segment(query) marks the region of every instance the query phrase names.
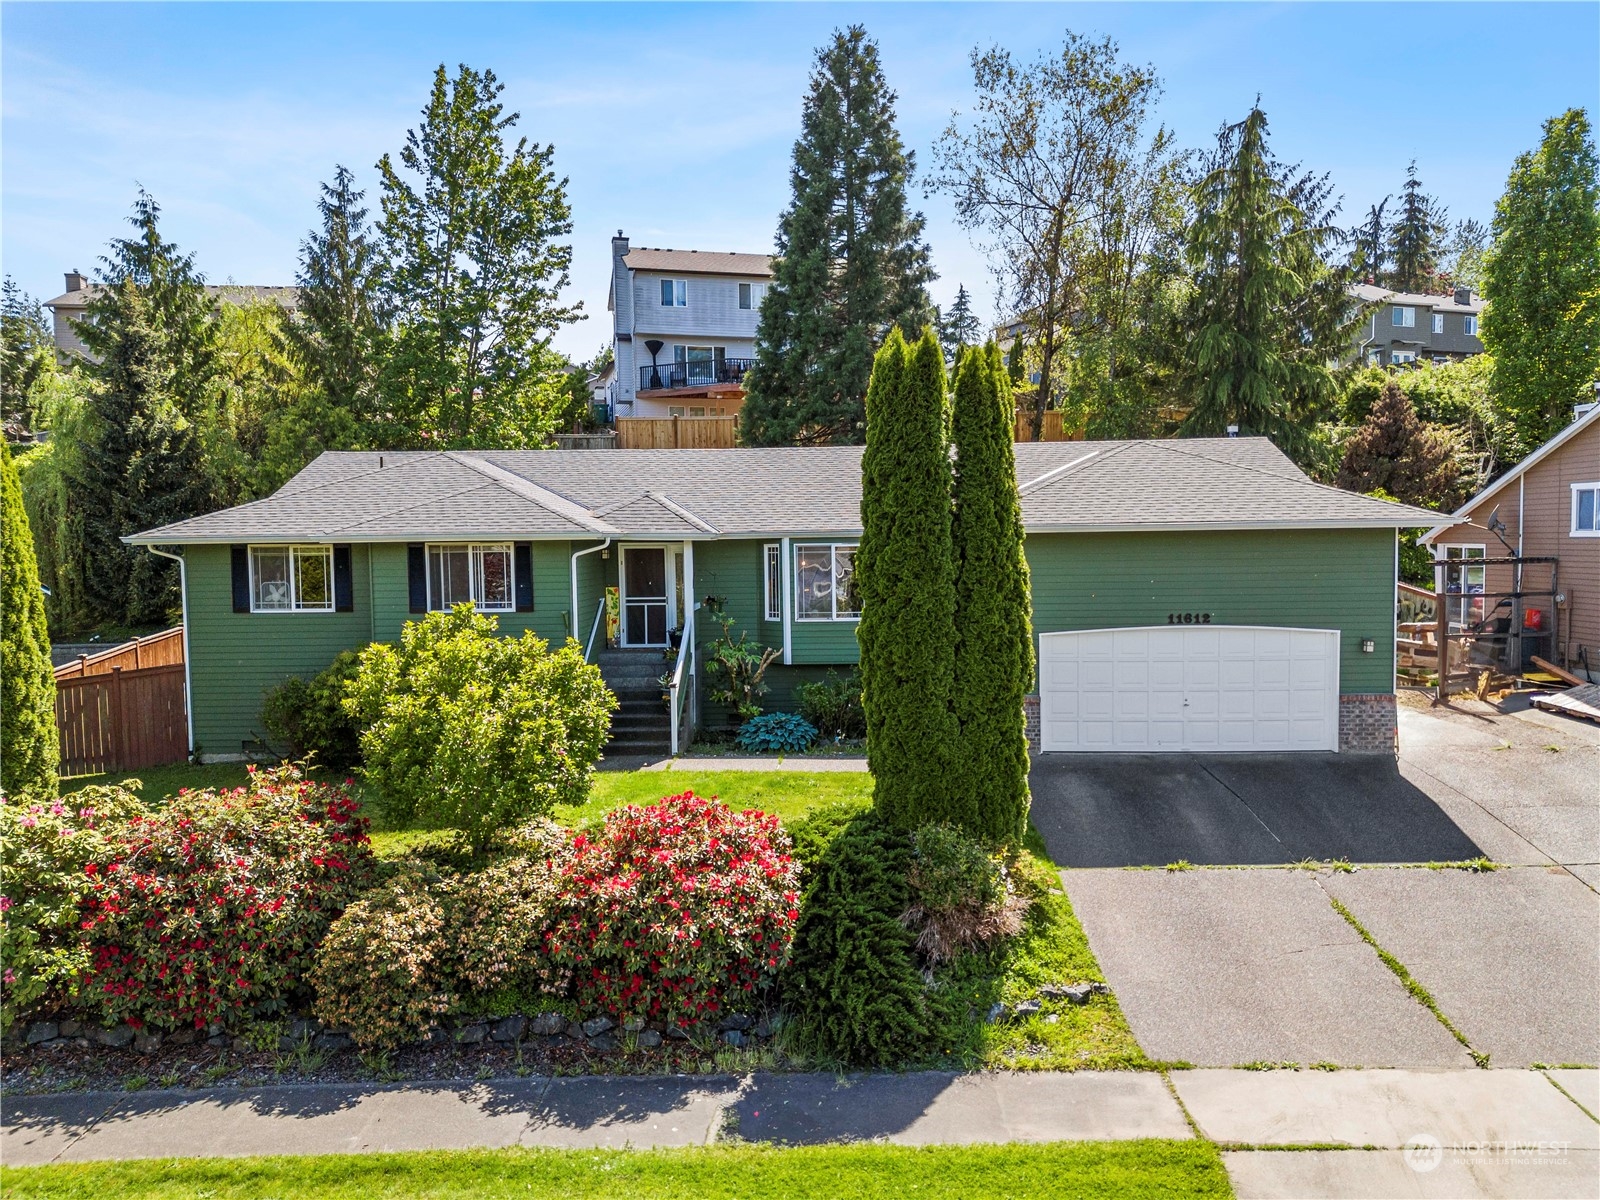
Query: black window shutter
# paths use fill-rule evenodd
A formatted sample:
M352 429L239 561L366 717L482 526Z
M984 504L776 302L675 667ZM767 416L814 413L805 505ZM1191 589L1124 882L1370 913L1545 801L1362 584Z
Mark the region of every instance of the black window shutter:
M333 549L333 563L335 610L341 612L354 612L351 549L350 545L335 545Z
M427 590L425 546L421 544L409 544L408 549L409 609L411 613L425 613L427 609Z
M531 543L519 542L514 545L515 609L519 612L530 612L534 610L534 596L531 554Z
M246 613L251 612L249 568L249 551L247 545L232 545L231 550L233 611Z

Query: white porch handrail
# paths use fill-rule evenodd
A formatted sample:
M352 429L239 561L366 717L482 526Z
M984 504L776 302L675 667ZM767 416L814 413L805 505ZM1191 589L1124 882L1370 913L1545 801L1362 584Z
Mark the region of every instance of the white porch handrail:
M605 615L607 600L606 596L602 595L598 603L595 618L585 645L583 659L585 663L592 662L593 649L600 627Z
M682 701L685 694L683 683L687 672L692 693L694 675L692 664L695 652L693 609L685 615L681 642L669 692L669 708L671 721L670 742L670 753L677 757L686 742L684 724L682 720Z

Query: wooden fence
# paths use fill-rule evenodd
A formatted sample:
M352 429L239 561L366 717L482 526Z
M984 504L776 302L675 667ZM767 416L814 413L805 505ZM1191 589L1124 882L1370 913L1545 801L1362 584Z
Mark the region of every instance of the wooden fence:
M710 449L733 448L737 443L736 432L737 418L733 416L708 416L703 417L635 418L618 418L615 423L618 449Z
M131 670L184 663L184 657L182 625L149 636L111 647L92 655L80 655L77 660L55 667L54 672L56 680L104 674L116 668Z
M185 760L188 754L183 662L128 671L116 665L107 673L64 678L57 681L56 718L60 740L61 774L66 776L141 769Z
M1085 433L1082 427L1070 431L1064 430L1063 415L1059 410L1047 410L1043 415L1042 441L1079 441L1084 440ZM1033 412L1020 410L1016 413L1014 441L1023 442L1032 440Z

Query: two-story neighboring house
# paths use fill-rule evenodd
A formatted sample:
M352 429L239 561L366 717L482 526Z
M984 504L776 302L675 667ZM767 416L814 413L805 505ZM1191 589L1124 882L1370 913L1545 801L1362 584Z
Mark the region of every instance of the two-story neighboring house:
M761 300L772 277L771 258L764 254L644 248L632 248L620 230L612 242L612 275L607 308L612 312L615 373L610 384L613 409L617 417L721 416L736 415L745 397L743 379L753 360Z
M1370 283L1351 286L1350 294L1365 309L1357 335L1357 359L1362 362L1388 366L1412 363L1439 364L1464 359L1484 352L1478 326L1485 305L1467 288L1457 288L1453 295L1445 296L1396 292Z
M79 271L65 272L65 293L44 303L52 312L53 336L58 358L65 362L69 357L92 358L79 335L75 324L82 320L88 307L100 288ZM241 305L260 302L271 302L292 310L297 307L298 289L293 286L266 286L226 284L205 287L206 292L218 306L225 302Z

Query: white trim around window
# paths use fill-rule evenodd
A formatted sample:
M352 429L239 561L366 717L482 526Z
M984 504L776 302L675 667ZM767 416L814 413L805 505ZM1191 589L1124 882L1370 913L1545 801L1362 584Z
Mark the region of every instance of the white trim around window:
M1571 483L1571 510L1570 537L1600 537L1600 481Z
M764 601L764 619L769 622L780 622L782 618L783 576L782 548L780 543L770 543L763 546L764 579L763 589Z
M480 612L515 612L515 557L513 544L509 542L498 543L430 543L425 547L429 611L449 611L455 604L469 602Z
M1474 315L1469 315L1464 317L1464 323L1463 330L1466 335L1471 336L1477 336L1478 332L1478 317Z
M1432 316L1432 332L1435 334L1443 334L1444 330L1444 317L1442 313L1434 313Z
M1416 310L1414 306L1403 306L1397 305L1392 307L1392 323L1393 327L1411 328L1415 326Z
M672 279L662 278L660 282L660 302L663 307L686 307L687 301L686 297L687 281L683 279Z
M253 545L249 547L250 587L250 612L257 613L334 612L335 608L333 553L332 545Z
M794 548L795 621L856 621L860 619L859 599L853 587L854 562L857 543L797 543Z
M738 286L738 307L742 310L759 310L764 295L765 285L757 283L740 282Z

